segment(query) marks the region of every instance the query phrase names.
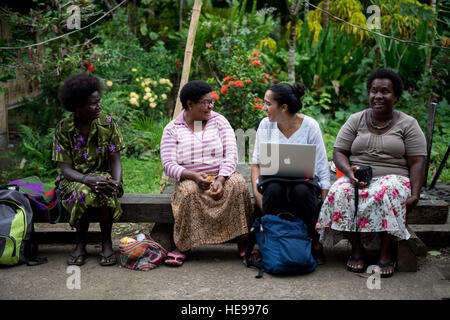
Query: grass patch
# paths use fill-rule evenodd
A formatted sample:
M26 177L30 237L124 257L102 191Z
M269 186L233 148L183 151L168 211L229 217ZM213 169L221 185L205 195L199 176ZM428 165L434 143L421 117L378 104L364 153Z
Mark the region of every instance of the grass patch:
M159 158L155 158L147 160L141 160L134 158L129 158L121 157L123 174L124 192L127 193L150 193L155 194L159 193L159 189L162 172L162 165Z

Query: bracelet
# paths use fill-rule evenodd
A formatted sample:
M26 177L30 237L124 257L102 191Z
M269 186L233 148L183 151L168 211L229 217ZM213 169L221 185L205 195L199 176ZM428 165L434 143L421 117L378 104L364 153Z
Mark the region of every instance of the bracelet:
M413 195L414 196L410 196L410 198L415 198L418 202L419 200L419 198L417 196Z

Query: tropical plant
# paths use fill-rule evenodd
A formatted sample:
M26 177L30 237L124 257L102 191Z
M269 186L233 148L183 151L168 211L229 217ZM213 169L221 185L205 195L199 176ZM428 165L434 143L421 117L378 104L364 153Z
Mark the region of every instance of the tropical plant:
M15 156L19 158L26 159L20 173L21 177L32 175L36 175L42 177L50 177L55 176L56 172L57 172L56 163L52 161L54 128L50 128L46 134L42 136L31 128L25 125L20 125L20 129L24 132L18 135L22 138L22 142Z
M262 59L257 51L247 54L241 51L243 55L237 55L227 59L223 59L216 62L218 72L224 73L222 80L212 79L207 80L214 86L220 84L220 90L216 90L216 110L225 116L230 122L233 128L245 130L252 128L256 128L263 115L261 102L266 90L268 89L273 79L272 75L266 72Z

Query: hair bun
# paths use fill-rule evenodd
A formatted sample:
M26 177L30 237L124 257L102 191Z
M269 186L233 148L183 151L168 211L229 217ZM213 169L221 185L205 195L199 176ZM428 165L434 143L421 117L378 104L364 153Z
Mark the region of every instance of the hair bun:
M293 86L295 95L297 96L299 100L303 97L306 91L306 87L301 83L295 83Z

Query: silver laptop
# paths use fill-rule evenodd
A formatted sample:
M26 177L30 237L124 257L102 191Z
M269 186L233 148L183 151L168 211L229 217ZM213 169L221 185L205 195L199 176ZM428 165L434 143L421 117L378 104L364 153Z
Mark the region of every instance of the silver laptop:
M274 143L260 143L260 174L267 176L296 177L314 177L316 146L312 145L279 144Z

